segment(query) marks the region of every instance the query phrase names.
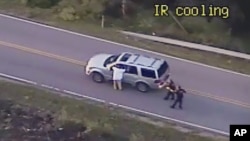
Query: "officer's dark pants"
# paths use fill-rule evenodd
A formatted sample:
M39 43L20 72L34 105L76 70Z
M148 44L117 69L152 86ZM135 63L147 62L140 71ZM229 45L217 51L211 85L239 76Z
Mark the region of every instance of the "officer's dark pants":
M176 104L179 104L179 108L182 109L183 96L177 96L177 98L174 102L174 104L170 107L175 108Z
M166 97L165 95L164 100L168 100L170 97L172 101L173 99L174 101L174 93L169 91L168 90Z

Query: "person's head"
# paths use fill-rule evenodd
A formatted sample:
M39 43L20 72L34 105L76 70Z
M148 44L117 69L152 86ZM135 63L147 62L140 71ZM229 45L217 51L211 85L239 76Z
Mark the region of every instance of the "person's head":
M178 90L185 91L181 86L178 86Z
M178 88L179 90L183 88L179 85Z

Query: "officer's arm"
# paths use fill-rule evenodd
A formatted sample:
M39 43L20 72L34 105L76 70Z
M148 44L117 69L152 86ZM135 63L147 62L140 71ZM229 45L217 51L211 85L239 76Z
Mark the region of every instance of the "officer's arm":
M162 85L157 86L160 88L160 89L164 87L163 83Z
M186 90L183 89L183 92L186 93Z
M164 83L161 85L160 83L158 87L161 89L162 88L166 86L166 83Z
M170 88L169 90L172 92L174 92L176 91Z

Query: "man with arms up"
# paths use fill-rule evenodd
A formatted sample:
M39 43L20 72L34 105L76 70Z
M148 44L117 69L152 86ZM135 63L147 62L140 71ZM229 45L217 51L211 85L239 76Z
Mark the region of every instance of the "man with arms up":
M121 65L110 65L108 68L111 70L113 70L113 86L115 90L122 90L122 81L125 70Z

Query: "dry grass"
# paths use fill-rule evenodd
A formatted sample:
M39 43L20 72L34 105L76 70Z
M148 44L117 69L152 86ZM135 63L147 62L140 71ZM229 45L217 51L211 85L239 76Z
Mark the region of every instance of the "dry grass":
M172 128L172 126L168 124L165 124L161 126L157 126L153 124L139 120L130 116L126 116L124 111L117 110L104 105L100 105L96 103L88 102L83 100L66 97L47 91L40 89L15 83L11 83L6 81L0 81L0 100L9 100L18 105L25 105L31 109L39 109L42 111L46 110L50 113L54 113L55 117L55 123L59 123L64 124L70 121L72 123L86 126L89 131L93 131L95 135L96 134L101 135L104 133L109 135L114 139L106 139L106 141L112 141L115 139L122 139L125 141L181 141L224 141L224 138L214 137L203 137L193 133L184 133Z

